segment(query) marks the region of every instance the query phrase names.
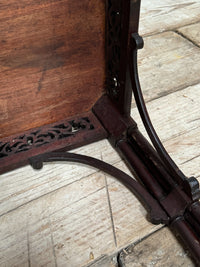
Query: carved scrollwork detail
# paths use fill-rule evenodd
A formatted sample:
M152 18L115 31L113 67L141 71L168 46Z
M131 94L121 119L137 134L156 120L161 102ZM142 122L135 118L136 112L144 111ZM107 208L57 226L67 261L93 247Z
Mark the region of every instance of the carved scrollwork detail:
M31 132L30 133L21 135L6 142L0 142L0 158L3 158L8 156L12 154L16 154L22 152L27 151L33 148L33 147L37 148L58 140L65 139L71 136L73 136L82 131L89 130L94 130L94 125L89 121L91 120L87 117L69 121L49 127L44 127Z
M107 89L110 95L116 98L118 97L120 84L119 82L120 66L120 57L121 55L120 50L121 28L121 1L117 0L108 0L107 7L107 74L106 83Z

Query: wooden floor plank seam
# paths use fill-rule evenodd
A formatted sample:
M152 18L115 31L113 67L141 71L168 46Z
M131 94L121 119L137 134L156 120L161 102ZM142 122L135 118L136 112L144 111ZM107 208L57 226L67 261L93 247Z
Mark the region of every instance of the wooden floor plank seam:
M70 185L75 184L75 183L85 179L86 178L90 176L89 174L88 176L86 176L82 178L71 183L56 189L48 192L48 193L42 195L36 198L32 199L29 201L24 203L24 204L17 206L17 207L6 212L1 214L0 217L0 218L8 214L14 212L12 211L16 211L16 210L25 206L35 201L39 200L39 199L52 194L53 193L57 192L62 189L66 188ZM103 187L100 188L88 195L88 196L90 195L94 194L99 191L102 190ZM73 203L75 203L81 200L82 200L87 197L87 196L83 196L85 197L81 198L78 200ZM97 173L100 171L95 172ZM95 174L94 172L93 174Z
M15 184L11 176L11 183L14 188L18 189L16 197L11 186L6 187L6 175L2 184L5 192L0 200L2 211L12 208L0 215L3 230L0 259L0 266L31 266L35 267L48 263L50 267L56 266L84 267L120 267L116 259L122 250L127 250L131 246L137 246L148 240L165 227L161 226L157 228L147 223L145 218L145 212L140 204L118 181L105 174L96 170L80 177L76 169L60 168L52 163L52 172L48 171L47 175L52 175L52 179L46 179L42 185L43 171L34 178L33 172L29 178L24 177L17 179ZM183 27L195 25L199 22L200 6L198 0L191 2L187 0L177 0L174 6L174 1L169 0L159 3L155 0L143 2L146 9L141 15L141 34L145 39L152 38L148 40L146 52L145 48L140 52L145 54L139 58L139 66L142 70L140 75L146 83L143 87L147 105L150 113L166 148L172 155L174 160L178 162L178 166L183 167L183 172L194 173L196 177L200 179L198 145L195 145L199 129L198 93L200 86L199 70L198 66L200 57L199 47L190 35L181 32ZM128 172L121 159L116 156L116 152L103 143L98 143L97 146L74 151L100 158ZM193 104L181 94L187 94L189 99L194 94L194 109L190 112L189 107ZM71 169L73 173L65 184L65 179L58 174L63 171L68 175ZM133 119L138 120L134 100L131 108ZM166 122L169 126L162 126L165 114L163 109L166 109ZM139 257L137 264L130 267L142 266L142 262ZM100 214L90 223L89 217L96 216L95 212ZM151 51L156 41L158 51ZM174 74L182 71L183 75L176 78ZM139 121L138 126L143 134L144 130ZM29 222L24 224L24 230L21 229L20 222ZM47 231L42 228L48 222L49 226ZM90 245L95 254L90 257ZM187 77L188 69L195 72ZM89 186L86 182L91 182L92 177L96 180ZM179 105L182 117L177 113ZM155 105L160 105L160 110L155 109ZM80 194L83 185L85 194ZM174 83L170 85L172 77L174 75ZM29 175L28 169L21 169L25 172ZM188 140L188 144L182 141L184 138ZM182 156L181 149L187 152ZM77 183L86 180L84 184L77 184ZM168 258L174 258L171 252ZM160 71L160 76L153 77ZM156 247L149 245L149 250ZM165 37L168 43L166 50ZM162 21L162 25L158 25L158 21ZM156 57L160 53L161 60ZM42 195L36 194L38 189ZM43 210L49 205L48 211ZM81 212L85 207L88 211ZM183 12L182 23L180 17ZM105 150L99 155L100 150ZM70 237L70 242L65 240ZM154 264L152 259L149 264ZM172 75L169 73L172 67ZM98 179L104 179L100 183ZM101 216L105 221L101 222ZM89 223L91 229L87 229ZM192 64L197 67L191 68ZM167 77L165 82L160 83ZM75 194L71 191L75 189ZM22 203L22 199L27 202ZM74 227L76 223L80 224ZM178 55L176 59L176 51Z
M50 215L49 217L49 222L50 228L49 226L50 230L51 243L52 247L53 255L55 267L57 267L58 266L57 261L57 259L55 249L55 243L52 231L52 225Z
M190 82L188 82L184 85L186 86L181 86L174 89L175 90L170 90L163 92L164 93L160 96L156 96L151 99L148 100L148 99L144 102L147 103L145 104L150 103L163 97L165 97L176 92L182 91L186 89L187 87L199 85L200 83L200 79L198 79L192 83ZM136 105L135 105L133 101L132 105L134 109Z
M200 128L200 126L195 126L197 127L191 127L193 128L183 131L179 132L179 133L172 136L168 138L166 138L162 140L163 144L164 144L169 141L180 137L180 138L185 135Z
M199 155L197 155L192 158L185 161L180 164L183 165L191 161L200 157L200 153Z
M194 41L190 38L181 32L179 30L179 29L175 31L174 32L181 36L185 39L191 43L195 46L199 48L200 48L200 45L199 45Z
M197 20L191 23L190 22L188 23L180 25L182 26L172 27L170 29L170 27L166 29L164 29L161 31L156 32L148 34L144 34L146 33L142 34L143 39L144 38L151 37L158 35L162 33L169 32L177 32L180 28L194 25L198 23L200 23L200 21L198 18Z
M108 203L110 215L111 224L112 224L113 235L114 241L116 247L117 249L117 241L115 229L115 225L112 212L112 207L110 197L108 188L108 184L106 175L104 175L105 178L106 190Z

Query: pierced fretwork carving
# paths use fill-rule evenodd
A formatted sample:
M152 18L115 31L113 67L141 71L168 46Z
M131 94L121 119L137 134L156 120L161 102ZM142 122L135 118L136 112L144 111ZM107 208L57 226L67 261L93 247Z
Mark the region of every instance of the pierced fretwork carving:
M34 131L22 135L5 142L0 142L0 158L3 158L13 154L16 154L22 152L27 151L33 148L33 147L37 148L58 140L65 139L71 136L73 136L82 131L91 130L91 131L95 128L88 117L84 117L82 118L61 123L61 124L54 125L48 128L49 127L40 128Z
M110 95L116 98L120 97L119 96L119 89L120 85L119 81L120 65L120 51L121 29L121 0L115 1L117 0L108 0L107 5L107 59L107 72L106 83L107 89Z
M122 114L128 115L130 114L131 100L131 96L132 94L129 80L128 65L128 51L129 39L128 35L129 31L130 9L131 5L131 0L107 0L107 4L106 41L106 86L107 92L109 96L113 101ZM138 1L137 5L140 3Z

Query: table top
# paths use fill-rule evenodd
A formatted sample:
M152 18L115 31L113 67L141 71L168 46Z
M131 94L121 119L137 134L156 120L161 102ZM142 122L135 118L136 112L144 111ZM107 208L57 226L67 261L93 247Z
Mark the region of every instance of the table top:
M117 181L101 172L80 165L51 163L45 165L41 171L34 171L29 166L1 175L0 184L0 266L90 266L117 266L117 254L123 249L122 258L124 266L150 266L154 263L158 266L194 266L190 260L169 231L158 226L154 226L147 222L145 210L131 193ZM200 177L199 153L200 149L200 122L199 118L200 104L200 37L199 33L200 25L200 0L177 0L175 5L173 0L154 1L142 0L140 34L144 36L145 46L139 53L139 70L141 83L149 112L155 127L168 152L186 175ZM116 166L129 173L128 169L107 141L103 140L87 146L76 149L76 152L96 157ZM133 101L131 113L133 117L138 123L140 130L146 135ZM158 239L166 239L163 245ZM129 245L137 244L134 249Z

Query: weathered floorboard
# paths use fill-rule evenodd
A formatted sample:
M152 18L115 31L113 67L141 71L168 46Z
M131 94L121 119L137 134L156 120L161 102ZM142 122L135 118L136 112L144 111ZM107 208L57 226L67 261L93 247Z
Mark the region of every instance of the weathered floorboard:
M62 164L49 163L51 164L45 164L44 169L40 171L35 171L29 166L17 170L3 175L1 175L0 184L1 188L0 201L0 214L3 214L15 208L43 195L81 179L91 174L96 172L96 170L88 167L77 165L68 163ZM183 138L179 135L192 131L200 126L199 113L200 85L196 85L155 100L148 103L147 107L148 107L153 122L160 137L164 142L176 137L180 142ZM96 157L112 164L120 161L120 158L107 141L101 141L94 144L77 149L74 151L76 152ZM192 158L198 155L198 150L195 144L196 136L194 136L193 145L189 148L185 147L186 154L190 152ZM132 108L132 117L137 121L140 129L145 135L145 131L141 123L136 108ZM181 152L175 156L178 161L178 156L183 156ZM190 160L190 156L186 156L186 160ZM191 137L191 143L193 137Z
M144 48L139 53L139 58L138 62L141 85L144 95L146 101L154 99L170 93L184 88L190 85L200 83L200 63L199 65L200 57L200 49L194 45L189 41L176 33L172 32L164 32L164 33L155 35L151 37L144 38Z
M196 23L196 24L185 26L178 29L177 31L182 34L187 38L193 42L195 44L200 47L200 30L199 32L200 27L200 23Z
M180 245L170 231L166 228L165 228L158 231L144 240L138 244L129 247L120 254L120 259L124 267L132 267L149 266L147 267L154 266L161 267L166 266L187 267L191 267L196 266L187 255L187 254Z
M112 178L104 175L94 169L68 164L59 164L54 163L45 165L44 169L38 172L27 167L2 175L0 181L0 266L76 266L84 266L98 260L95 266L114 266L114 262L108 257L102 257L102 254L113 254L123 247L144 237L158 228L146 222L145 218L146 213L135 197L119 183ZM141 51L139 62L141 81L150 114L155 127L168 150L179 165L186 174L199 176L200 172L199 155L199 114L200 84L194 85L199 82L199 48L176 33L168 32L145 38L145 49ZM141 35L148 35L166 30L173 30L185 25L199 21L200 5L198 0L193 1L179 0L174 4L173 0L157 1L143 0L140 27ZM168 258L168 262L177 263L176 256L182 266L191 266L186 255L181 249L176 250L177 242L167 230L165 235L158 234L162 240L167 240L164 252L160 253L160 243L151 241L154 234L147 239L147 244L143 242L138 245L138 251L145 251L144 255L136 257L139 265L144 258L146 266L152 263L152 254L157 256L156 261ZM104 160L128 172L127 168L110 146L107 141L102 141L76 150L76 152L93 156ZM188 28L184 27L177 30L197 44L191 30L198 26L194 24ZM146 133L140 123L137 111L134 107L131 114L136 120L142 132ZM0 114L5 114L6 103L0 99ZM153 242L153 248L148 244ZM135 264L131 259L130 264ZM42 77L38 74L38 80ZM170 247L174 248L172 253ZM11 16L11 12L6 15ZM158 240L157 235L154 240Z
M152 0L141 0L141 10L140 31L141 35L151 35L163 31L175 29L182 26L194 23L200 21L200 4L199 0L192 0L194 1L186 0L166 0L162 1Z
M1 191L0 198L0 215L1 215L22 205L26 203L58 189L80 180L85 177L92 174L97 172L96 169L84 166L85 165L66 163L62 164L62 163L57 164L55 163L49 163L45 164L43 169L39 171L35 171L29 166L1 175L0 184ZM73 151L82 154L86 154L89 156L93 156L100 159L102 158L106 161L112 164L119 161L121 159L118 155L106 140L91 144L92 145L85 146Z
M147 106L152 116L152 120L159 135L169 153L181 169L189 176L195 175L194 176L198 177L200 173L200 166L199 162L200 158L200 134L199 106L200 92L200 84L189 87L183 90L179 91L149 102ZM113 217L118 247L123 247L140 239L148 230L149 234L157 228L151 225L146 222L145 217L146 212L127 189L118 182L113 182L112 178L109 178L108 181L109 187L108 187L110 198ZM132 116L139 122L139 116L135 108L132 111ZM144 134L144 129L140 121L139 127Z
M69 164L57 164L53 163L46 165L44 169L40 172L33 171L30 167L23 168L11 173L7 173L1 177L1 214L13 209L18 208L1 217L8 223L7 216L14 216L12 220L19 222L21 215L15 215L18 209L23 209L24 216L28 216L30 210L34 209L38 218L38 223L34 223L40 225L40 217L37 213L38 208L42 195L47 194L47 198L51 198L52 221L56 220L54 213L58 212L65 230L68 229L74 215L83 218L90 213L88 209L84 210L80 208L85 195L95 194L105 186L104 181L104 175L86 167L79 167ZM199 171L198 156L199 148L198 144L199 120L199 106L198 102L199 96L199 84L149 102L148 107L151 112L154 123L166 147L175 159L179 165L185 169L188 175L198 175ZM111 204L112 218L110 213L107 214L109 220L113 219L113 226L115 230L115 236L117 244L117 248L108 246L104 251L105 255L111 253L135 241L156 230L157 228L146 221L144 209L130 192L119 183L110 178L107 178L110 206ZM128 169L122 162L116 163L120 160L118 156L106 141L102 141L76 150L83 154L88 154L105 160L116 165L125 171ZM55 240L59 245L57 250L60 267L66 259L67 255L71 258L70 264L77 263L74 252L77 248L76 242L72 244L70 250L63 246L60 230L55 233ZM71 201L76 203L79 214L75 211L75 215L69 208L65 209L65 205L70 205ZM34 244L32 248L33 253L41 253L45 258L43 250L43 244L41 248ZM43 241L47 246L49 241L50 230L46 230L45 234L41 231L40 235L46 234L47 241ZM20 255L16 255L15 259L19 259L19 266L22 262L22 252L18 251ZM5 253L16 254L8 247ZM17 228L13 230L13 240L17 235ZM48 246L45 250L47 254L50 253L52 248ZM99 216L103 216L105 210L99 210ZM99 247L99 253L95 252L95 259L101 255ZM23 232L27 228L26 223L22 222L23 226ZM136 108L133 108L132 113L136 117ZM85 259L84 265L89 254L81 256ZM90 230L96 232L94 226L90 226ZM191 103L194 105L192 111L189 107ZM9 256L8 261L12 262L13 258ZM102 233L100 233L98 238L103 238ZM41 262L46 259L37 258ZM157 109L158 105L163 108L159 110ZM32 202L35 208L30 208ZM46 257L50 260L54 256ZM83 220L83 227L87 227L86 226ZM165 123L163 123L163 117L165 117ZM81 226L80 220L77 225ZM38 239L33 236L32 240ZM20 208L16 207L25 204ZM171 105L175 109L170 109ZM97 221L95 227L99 224ZM73 234L71 230L71 239ZM27 204L30 200L34 200Z
M170 94L154 100L147 103L147 108L154 126L157 131L160 138L163 142L188 132L192 131L200 126L199 112L200 90L200 84L196 84L198 85L191 86L179 91ZM133 108L131 112L132 117L138 122L138 127L146 137L147 136L146 132L139 116L139 114L136 108Z
M0 266L70 266L75 267L84 265L106 253L112 253L115 249L112 227L108 202L106 193L104 176L98 172L98 174L89 176L82 180L44 196L25 205L5 215L0 217L0 221L1 229L0 234L1 238L0 249Z

